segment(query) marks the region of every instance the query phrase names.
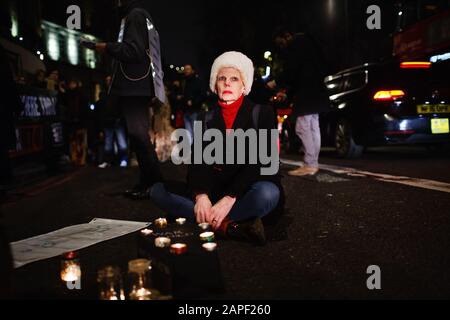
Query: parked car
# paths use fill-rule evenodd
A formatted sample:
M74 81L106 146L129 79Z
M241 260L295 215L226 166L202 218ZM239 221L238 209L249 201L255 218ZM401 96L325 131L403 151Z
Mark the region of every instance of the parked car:
M450 143L449 123L450 113L450 69L449 63L411 62L390 61L385 63L371 63L342 71L325 79L325 83L329 93L331 106L331 111L321 115L321 127L323 144L335 146L338 156L350 158L359 157L366 146L407 144L440 145Z

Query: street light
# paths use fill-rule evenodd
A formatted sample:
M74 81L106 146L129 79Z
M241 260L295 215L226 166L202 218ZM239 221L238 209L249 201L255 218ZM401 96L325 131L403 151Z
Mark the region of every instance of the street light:
M269 51L266 51L264 54L264 58L268 60L271 56L273 54Z

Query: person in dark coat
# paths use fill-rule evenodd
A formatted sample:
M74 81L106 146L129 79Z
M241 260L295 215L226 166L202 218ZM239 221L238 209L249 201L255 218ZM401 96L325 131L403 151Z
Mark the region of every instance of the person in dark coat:
M163 184L156 184L150 191L151 199L161 208L174 217L185 217L198 223L209 223L219 234L260 244L265 244L265 234L261 219L266 216L276 208L279 203L281 190L281 184L278 172L279 163L278 152L278 133L276 129L276 117L270 106L257 106L245 96L250 93L252 87L254 70L252 61L240 52L227 52L217 58L212 67L210 84L211 90L217 94L219 99L214 109L200 116L203 129L217 129L224 138L224 154L228 154L233 150L235 156L244 151L233 146L231 150L225 141L230 129L236 130L241 129L245 132L264 130L269 130L269 137L262 141L263 137L258 137L258 144L267 143L267 148L272 151L271 156L275 156L276 168L270 175L263 175L261 159L255 162L249 161L251 146L249 142L245 146L246 159L243 164L235 164L238 162L218 161L213 164L196 163L189 166L188 175L188 185L189 193L187 197L180 196L167 192ZM193 158L195 158L196 141L194 136ZM204 151L209 144L200 142Z
M6 192L8 185L12 183L12 167L8 151L16 148L15 118L19 115L23 108L16 85L13 80L12 71L4 48L0 44L0 71L1 83L3 84L2 91L2 97L0 100L0 197L6 197Z
M103 169L109 166L113 163L114 143L116 141L118 148L118 152L120 167L125 168L128 166L128 147L126 131L122 115L118 106L116 97L110 95L108 96L105 90L100 93L100 100L96 103L97 121L97 126L104 137L104 143L103 150L100 163L98 167ZM107 76L105 80L106 87L109 88L111 80L111 76Z
M125 191L125 195L133 199L144 199L148 197L148 190L154 183L163 181L155 148L149 137L149 109L155 96L150 61L147 21L152 22L151 16L143 7L143 1L137 0L123 0L118 2L122 22L118 42L95 44L95 50L101 53L106 53L115 59L115 63L110 93L118 97L118 102L125 118L132 149L136 152L140 173L139 181L134 188Z
M197 119L203 103L205 96L204 92L202 89L202 84L200 79L198 75L190 64L186 64L184 67L184 76L181 82L181 91L182 93L179 97L181 101L182 108L184 115L184 120L185 128L190 132L191 143L193 138L193 133L194 123Z
M321 145L321 137L319 123L319 113L328 110L329 106L329 101L324 82L326 74L327 66L322 54L318 46L313 40L305 34L296 34L286 29L280 28L275 35L275 42L279 50L279 55L283 63L283 70L276 80L278 86L287 88L287 93L289 98L294 104L293 116L296 117L296 132L302 142L305 155L304 160L304 166L288 173L294 176L313 175L318 172L319 165L318 161Z
M0 207L6 198L6 186L12 182L12 170L10 161L8 151L15 148L16 144L14 121L15 116L21 112L22 106L12 74L4 48L0 44L0 72L1 82L3 85L2 98L0 101L0 190ZM0 286L0 299L8 299L12 297L12 281L13 265L12 258L3 223L2 213L0 211L0 274L2 278Z

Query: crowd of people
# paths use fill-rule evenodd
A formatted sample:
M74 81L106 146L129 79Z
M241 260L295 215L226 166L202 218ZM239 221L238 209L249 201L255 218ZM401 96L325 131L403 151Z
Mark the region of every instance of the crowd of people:
M194 142L194 121L202 122L203 128L216 129L226 135L230 129L277 130L277 117L270 103L271 96L287 97L296 119L296 132L303 143L304 165L288 173L293 176L314 175L319 171L319 157L321 144L318 114L327 108L328 100L323 82L326 70L317 46L306 36L282 27L276 31L273 38L282 66L275 78L268 81L256 74L253 62L243 53L232 51L220 55L212 66L208 90L192 64L185 64L179 77L166 83L166 101L157 101L152 72L152 62L149 53L149 38L147 24L152 19L139 0L125 0L120 2L121 30L117 42L81 44L100 54L109 55L114 61L113 72L104 79L97 102L91 103L87 100L82 82L74 78L62 82L58 69L45 74L42 70L37 72L32 85L38 88L56 91L65 134L66 148L65 152L72 163L83 166L90 162L103 169L115 164L123 168L130 166L134 158L139 170L139 176L134 186L124 191L124 195L135 200L150 199L168 214L175 217L183 216L199 223L210 223L219 234L263 244L265 240L262 218L282 211L283 201L283 190L279 173L263 176L259 170L264 164L193 164L189 166L187 180L188 194L175 194L167 190L159 162L169 160L174 142L169 138L176 128L185 128L189 134L189 146ZM267 141L268 145L280 144L272 139ZM203 143L203 149L211 147Z

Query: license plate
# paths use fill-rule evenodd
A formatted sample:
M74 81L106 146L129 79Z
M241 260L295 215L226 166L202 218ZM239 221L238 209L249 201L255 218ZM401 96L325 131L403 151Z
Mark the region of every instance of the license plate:
M449 119L431 119L431 124L432 134L441 134L450 133L449 126Z
M450 105L448 104L437 104L433 105L429 104L425 104L423 105L417 105L417 113L421 114L440 113L450 113Z

